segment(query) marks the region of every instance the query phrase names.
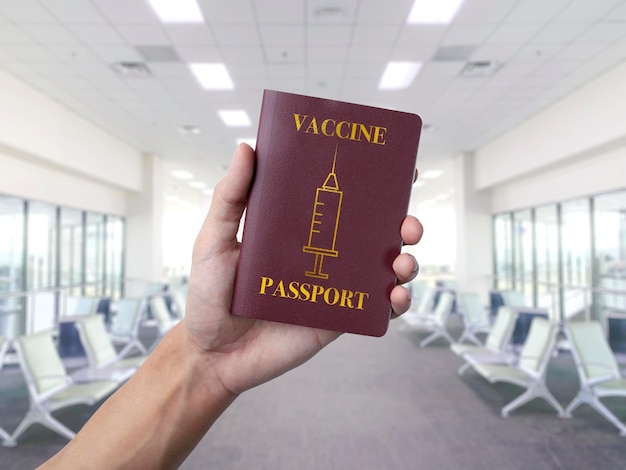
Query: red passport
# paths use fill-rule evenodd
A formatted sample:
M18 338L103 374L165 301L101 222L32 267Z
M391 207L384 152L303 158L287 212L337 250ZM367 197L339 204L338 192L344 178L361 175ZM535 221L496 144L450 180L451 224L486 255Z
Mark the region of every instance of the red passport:
M383 336L387 330L391 312L390 293L397 281L391 264L401 249L400 227L407 213L421 128L421 118L413 114L294 94L265 90L263 97L256 147L256 170L249 196L234 290L232 313L241 316L373 336Z

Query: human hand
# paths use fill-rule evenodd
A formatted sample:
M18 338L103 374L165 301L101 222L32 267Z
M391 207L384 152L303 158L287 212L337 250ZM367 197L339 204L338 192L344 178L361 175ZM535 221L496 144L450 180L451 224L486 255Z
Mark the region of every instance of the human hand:
M241 217L246 206L247 197L254 170L254 151L243 143L236 151L230 169L215 189L211 207L195 243L183 327L188 340L211 365L212 378L217 379L226 390L235 395L280 375L306 361L341 334L332 331L234 316L230 313L239 247L236 237ZM394 260L393 268L400 283L408 282L417 274L418 264L410 254L402 253ZM401 236L404 244L416 244L421 238L423 229L418 220L408 215L401 226ZM390 297L394 317L404 313L410 305L410 297L406 288L399 285L392 290Z

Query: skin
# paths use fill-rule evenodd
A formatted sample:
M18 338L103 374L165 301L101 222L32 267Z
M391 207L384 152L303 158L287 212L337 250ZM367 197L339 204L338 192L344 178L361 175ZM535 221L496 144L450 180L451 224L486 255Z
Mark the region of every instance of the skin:
M236 151L229 171L215 189L212 205L194 245L185 316L183 320L166 335L134 376L102 405L71 442L39 468L109 469L114 468L171 468L179 466L225 409L243 392L279 376L305 362L340 335L332 331L232 316L230 310L239 246L236 236L254 170L254 151L243 143ZM393 267L400 284L407 282L417 275L418 264L410 254L402 253L394 260ZM422 236L423 228L417 219L407 216L400 229L404 244L416 244ZM394 318L409 309L410 299L407 289L398 284L390 294Z

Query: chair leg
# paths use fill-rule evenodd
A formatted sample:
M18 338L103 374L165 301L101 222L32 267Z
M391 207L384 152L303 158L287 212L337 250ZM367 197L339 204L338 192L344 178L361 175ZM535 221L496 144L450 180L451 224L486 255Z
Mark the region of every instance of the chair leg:
M460 366L457 372L458 372L458 375L463 375L466 370L471 367L471 364L467 362L464 363L464 364Z
M568 406L565 413L569 417L571 417L571 412L583 403L588 405L597 411L602 416L616 427L617 427L621 436L626 436L626 425L619 420L594 394L580 392Z
M10 446L11 445L6 443L10 443L12 440L10 435L2 428L0 428L0 439L4 440L3 441L3 445L8 446Z
M509 417L510 412L531 401L536 398L542 398L557 410L557 412L560 417L564 417L564 412L562 407L560 404L549 391L546 387L539 383L535 383L530 387L521 395L502 408L501 413L502 417Z
M12 447L16 445L19 437L33 424L38 423L71 440L76 434L49 414L49 412L38 409L30 409L14 431L4 443L3 445L7 447Z

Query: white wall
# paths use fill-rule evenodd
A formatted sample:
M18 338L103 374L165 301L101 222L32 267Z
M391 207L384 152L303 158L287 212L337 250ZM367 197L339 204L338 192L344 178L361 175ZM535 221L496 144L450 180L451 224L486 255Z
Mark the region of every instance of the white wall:
M609 145L616 145L626 138L626 62L608 72L481 148L476 153L475 177L476 189L483 189L506 183L534 172L543 171L547 168L566 163L568 159L584 157L588 159L596 157L595 153Z
M21 153L40 160L44 164L58 166L66 172L88 177L116 187L137 191L142 190L142 153L123 143L76 114L6 73L0 71L0 143L3 147L15 149Z

